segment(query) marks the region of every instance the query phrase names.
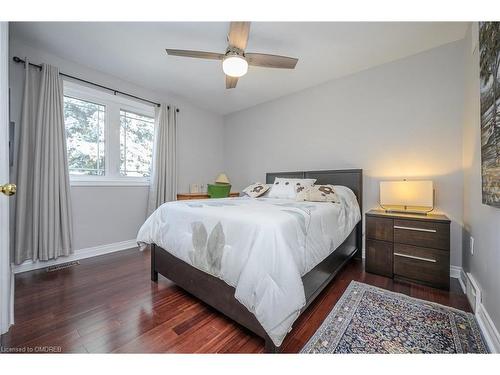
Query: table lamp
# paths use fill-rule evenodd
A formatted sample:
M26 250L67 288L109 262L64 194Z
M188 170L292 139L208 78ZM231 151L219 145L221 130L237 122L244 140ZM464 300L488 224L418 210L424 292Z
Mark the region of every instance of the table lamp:
M380 206L387 212L396 212L426 214L434 209L434 196L433 181L428 180L412 181L405 180L401 181L380 181Z
M215 181L216 184L230 184L230 182L228 178L224 173L220 173L216 180Z

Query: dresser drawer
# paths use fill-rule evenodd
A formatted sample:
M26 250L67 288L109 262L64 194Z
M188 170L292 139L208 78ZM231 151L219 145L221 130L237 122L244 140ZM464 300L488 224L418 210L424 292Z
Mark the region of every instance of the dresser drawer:
M443 250L449 250L450 244L450 237L449 224L445 223L436 223L428 221L406 220L394 219L394 242Z
M434 286L447 289L449 288L449 252L446 251L396 243L394 245L394 262L393 260L394 275L402 277L406 279L417 280L428 284Z
M372 239L393 242L393 219L389 218L367 217L366 232L367 238Z

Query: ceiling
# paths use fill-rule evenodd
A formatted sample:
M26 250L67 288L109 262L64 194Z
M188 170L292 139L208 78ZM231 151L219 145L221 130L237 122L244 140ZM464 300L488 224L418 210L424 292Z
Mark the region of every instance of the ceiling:
M463 38L468 24L447 22L439 23L358 23L326 22L322 23L254 22L251 26L247 52L258 52L298 57L299 61L295 70L285 70L250 67L247 75L240 78L236 89L226 90L224 76L220 61L184 58L165 55L165 48L201 50L224 53L226 46L226 36L229 24L225 22L149 22L145 23L81 22L24 22L11 24L11 36L31 46L43 49L58 56L156 91L175 94L199 106L220 114L227 114L310 87L375 66L392 61Z

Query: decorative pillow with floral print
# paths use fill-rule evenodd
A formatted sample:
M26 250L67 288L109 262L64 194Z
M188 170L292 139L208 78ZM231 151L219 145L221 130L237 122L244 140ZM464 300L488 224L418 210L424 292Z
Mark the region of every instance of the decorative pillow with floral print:
M243 190L244 193L253 198L255 198L261 196L265 193L270 189L270 186L260 183L254 183Z
M296 199L297 192L302 190L300 189L306 188L311 186L315 183L316 179L309 179L287 178L276 178L267 197L273 198Z
M297 193L296 200L301 201L324 202L332 202L339 203L340 201L336 193L333 185L314 185L304 189Z

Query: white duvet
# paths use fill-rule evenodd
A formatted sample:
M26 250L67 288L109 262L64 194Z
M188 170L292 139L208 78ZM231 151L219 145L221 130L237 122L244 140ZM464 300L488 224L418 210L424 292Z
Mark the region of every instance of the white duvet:
M148 218L139 231L137 240L142 250L146 244L155 243L176 257L223 280L236 289L235 298L251 311L276 345L280 346L306 302L301 277L313 268L337 248L348 236L360 219L360 210L354 193L346 187L337 186L335 190L342 203L318 202L300 202L284 199L261 198L253 199L248 197L204 200L189 200L170 202L162 205Z

